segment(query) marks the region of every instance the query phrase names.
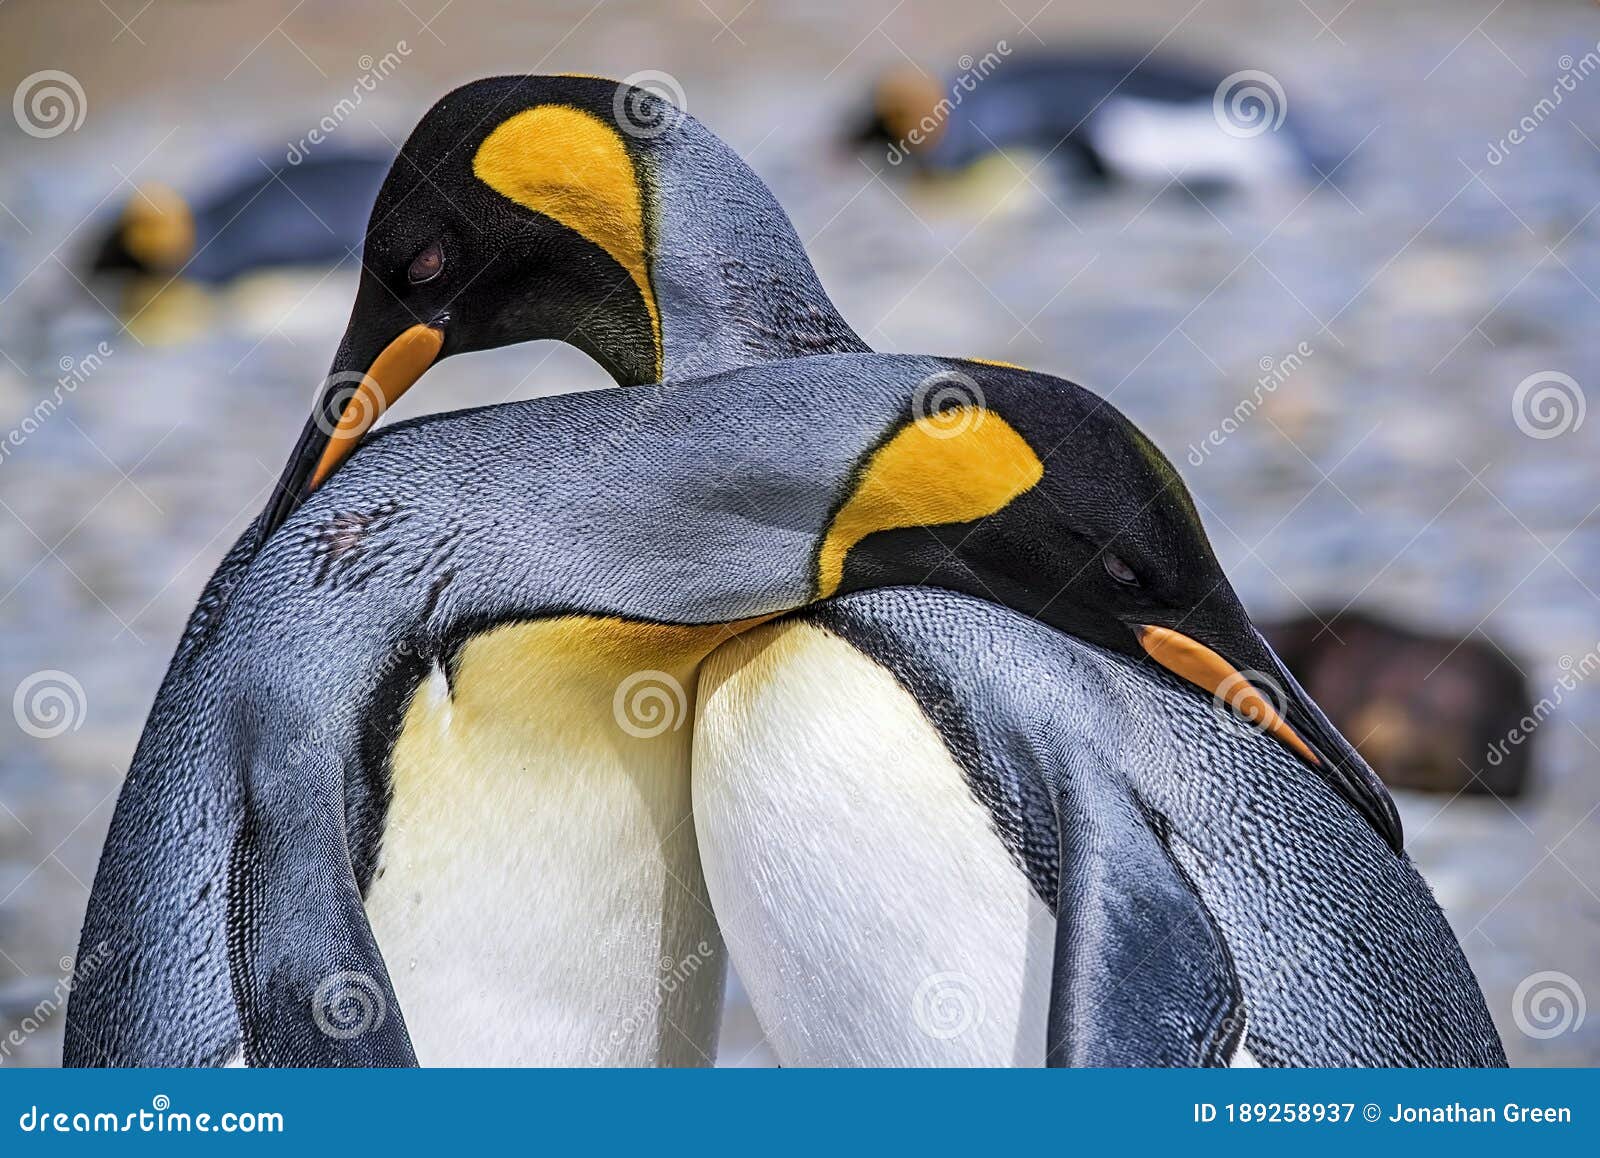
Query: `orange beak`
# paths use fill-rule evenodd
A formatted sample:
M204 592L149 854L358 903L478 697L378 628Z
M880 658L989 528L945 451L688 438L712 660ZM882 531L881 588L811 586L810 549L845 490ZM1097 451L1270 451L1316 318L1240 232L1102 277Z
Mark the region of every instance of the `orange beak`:
M437 358L444 341L443 331L419 323L404 331L384 348L365 373L342 411L338 422L311 475L308 490L316 490L352 452L360 440L388 408L416 383Z
M1322 762L1311 748L1253 683L1219 654L1197 641L1174 630L1157 626L1138 627L1138 640L1147 653L1161 666L1215 696L1246 720L1274 738L1314 768L1320 767Z

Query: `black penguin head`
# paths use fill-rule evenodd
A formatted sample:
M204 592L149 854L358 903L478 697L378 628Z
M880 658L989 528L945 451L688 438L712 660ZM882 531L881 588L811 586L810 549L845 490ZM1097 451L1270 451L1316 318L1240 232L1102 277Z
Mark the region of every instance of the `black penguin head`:
M1108 402L1068 382L966 364L919 385L909 419L862 463L824 541L818 568L819 595L901 583L936 584L1009 606L1073 636L1163 668L1183 678L1290 749L1344 795L1398 851L1401 839L1397 813L1375 774L1303 691L1251 622L1213 552L1193 500L1175 469L1153 444Z
M103 238L90 264L90 271L95 274L132 273L166 278L176 274L193 253L195 242L195 224L190 206L178 193L166 185L151 183L139 187L123 208L113 229Z
M385 409L441 357L536 339L565 340L590 354L621 384L653 383L662 375L662 326L650 275L654 227L643 146L670 127L704 133L672 105L647 90L587 77L498 77L470 83L440 99L409 136L376 198L364 243L360 283L351 318L329 374L260 530L262 540L349 454Z
M696 120L648 88L588 76L495 77L466 85L438 101L411 134L377 196L366 236L358 297L333 366L257 532L263 543L291 511L346 458L387 407L441 357L539 339L563 340L589 353L621 386L702 375L744 364L812 353L866 350L827 298L787 215L742 159Z
M908 158L927 162L933 149L945 131L950 108L949 95L934 78L916 66L907 64L888 71L876 80L870 93L870 106L849 136L849 142L859 146L878 146L884 148L891 163L897 165Z

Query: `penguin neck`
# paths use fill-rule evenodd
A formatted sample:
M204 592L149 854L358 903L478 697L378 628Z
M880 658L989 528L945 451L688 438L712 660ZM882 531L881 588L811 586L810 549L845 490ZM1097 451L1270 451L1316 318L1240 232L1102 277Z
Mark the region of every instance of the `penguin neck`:
M731 148L687 116L679 129L656 141L651 164L657 213L652 280L662 316L664 381L702 376L760 362L818 354L871 352L829 299L788 216L765 185Z

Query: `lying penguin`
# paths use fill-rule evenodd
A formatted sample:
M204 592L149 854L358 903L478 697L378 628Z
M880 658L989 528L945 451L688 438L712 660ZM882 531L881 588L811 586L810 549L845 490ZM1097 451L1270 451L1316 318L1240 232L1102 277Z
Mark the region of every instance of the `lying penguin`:
M247 168L201 193L186 196L166 185L152 183L137 189L93 249L88 272L92 275L131 274L163 281L179 275L210 287L274 267L341 264L361 245L369 206L393 161L392 153L347 150L312 154L297 163L267 165L252 161Z
M274 282L295 270L328 269L350 262L360 246L368 208L392 161L392 153L344 150L310 154L293 162L270 165L256 160L209 187L185 195L162 183L140 185L91 248L83 281L108 281L126 325L143 341L164 344L186 341L225 326L276 328L289 304L304 301L307 287L287 288Z
M936 78L910 64L888 71L873 85L869 112L851 136L854 143L882 148L891 165L925 175L952 175L998 153L1019 151L1049 158L1078 178L1107 183L1126 181L1166 185L1176 177L1192 187L1247 186L1316 177L1333 166L1287 118L1287 96L1275 79L1260 71L1230 75L1180 59L1110 51L1009 56L993 51L957 77Z

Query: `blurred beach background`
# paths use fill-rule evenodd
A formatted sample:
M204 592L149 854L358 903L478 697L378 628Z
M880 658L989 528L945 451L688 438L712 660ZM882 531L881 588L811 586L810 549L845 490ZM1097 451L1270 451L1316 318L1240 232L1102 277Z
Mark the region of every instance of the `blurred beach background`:
M1253 614L1264 619L1353 607L1458 639L1486 632L1523 673L1539 712L1529 788L1520 798L1397 792L1411 852L1457 930L1516 1065L1600 1063L1600 911L1600 543L1600 416L1583 417L1600 378L1600 82L1584 68L1600 42L1600 9L1579 0L879 0L631 2L627 0L228 0L10 0L0 5L0 147L0 443L0 689L13 718L0 714L0 1029L0 1066L59 1063L63 982L118 787L181 626L210 571L265 500L341 335L355 284L353 265L269 272L206 291L180 282L145 300L88 280L84 264L136 185L158 182L183 190L280 165L311 128L335 117L323 148L393 148L434 99L461 81L497 73L665 74L684 106L745 156L787 208L843 314L875 348L995 358L1070 377L1108 396L1168 452L1195 494L1219 554ZM929 182L839 139L883 70L915 63L936 78L959 73L1003 42L1011 54L1098 48L1178 56L1275 79L1293 125L1315 135L1329 174L1213 195L1177 179L1090 189L1025 156L996 156L951 181ZM609 384L599 367L572 349L549 342L447 361L395 409L398 416ZM755 1018L736 996L728 1015L721 1064L770 1064ZM67 95L66 123L39 119L28 94L52 85ZM359 88L359 108L334 113Z

